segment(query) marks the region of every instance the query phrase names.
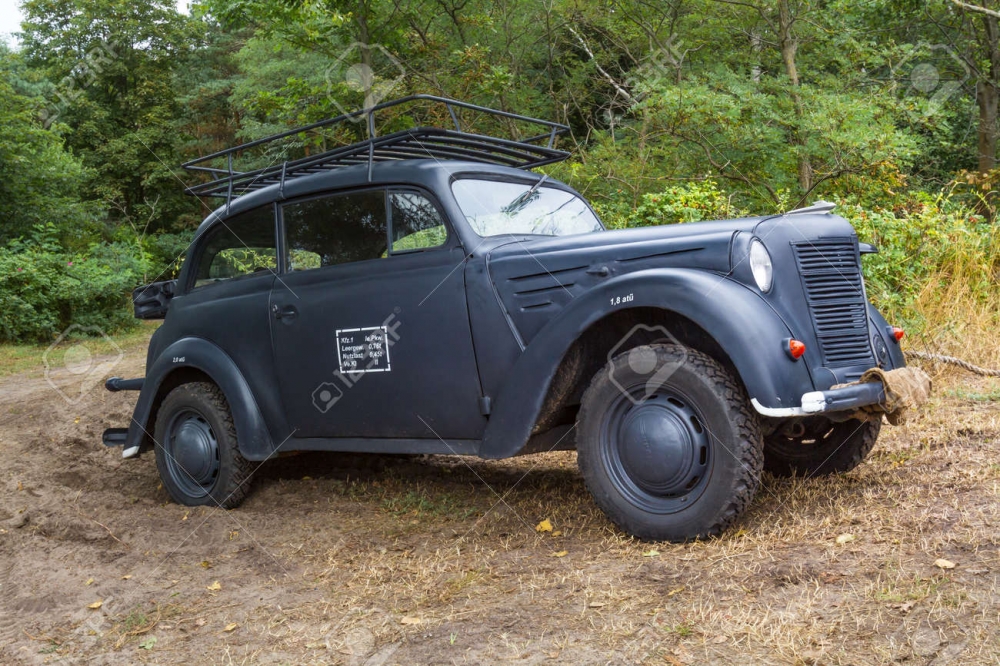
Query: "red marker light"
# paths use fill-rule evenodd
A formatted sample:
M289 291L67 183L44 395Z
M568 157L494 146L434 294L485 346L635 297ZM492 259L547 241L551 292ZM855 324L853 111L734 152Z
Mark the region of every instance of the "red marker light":
M892 335L897 342L901 340L905 336L905 332L902 328L896 327L892 327Z
M806 345L802 342L791 338L788 343L788 351L791 357L796 360L802 357L806 350Z

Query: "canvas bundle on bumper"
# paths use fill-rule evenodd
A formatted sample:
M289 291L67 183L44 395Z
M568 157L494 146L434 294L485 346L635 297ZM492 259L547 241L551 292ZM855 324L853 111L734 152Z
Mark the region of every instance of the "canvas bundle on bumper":
M865 459L880 431L882 412L904 404L887 384L904 366L899 332L867 302L861 272L862 247L850 225L824 205L777 216L606 232L585 199L565 185L528 169L567 157L554 143L564 126L421 95L314 125L310 132L357 118L366 120L367 140L253 171L237 171L233 161L265 141L237 147L186 165L210 177L191 192L225 197L225 203L200 226L177 279L136 289L136 317L165 319L150 342L144 379L109 379L107 389L140 391L130 426L105 432L105 444L123 447L126 458L153 449L164 487L181 504L235 506L248 494L253 469L277 453L300 450L451 454L497 458L575 447L581 471L598 505L622 529L641 538L682 540L717 534L737 520L754 496L761 472L808 475L847 471ZM406 106L445 109L453 128L419 127L379 136L376 115ZM470 120L476 115L534 127L526 139L497 139Z

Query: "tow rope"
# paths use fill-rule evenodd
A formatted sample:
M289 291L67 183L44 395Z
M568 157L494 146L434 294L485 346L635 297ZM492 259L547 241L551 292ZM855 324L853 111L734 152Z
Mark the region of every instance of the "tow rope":
M938 362L958 367L976 375L991 377L1000 377L1000 370L983 368L962 360L955 357L918 351L904 351L905 356L909 359L917 359Z

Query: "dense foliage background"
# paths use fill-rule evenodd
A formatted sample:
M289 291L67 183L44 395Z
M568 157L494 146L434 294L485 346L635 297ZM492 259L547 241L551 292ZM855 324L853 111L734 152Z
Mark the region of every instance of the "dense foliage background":
M202 0L186 16L163 0L26 0L18 48L0 47L0 340L49 340L73 322L112 330L129 324L131 286L172 276L207 205L182 193L193 177L179 163L230 145L361 107L365 95L344 64L358 59L371 65L380 96L396 97L415 92L434 93L568 123L574 159L546 170L583 191L611 227L671 223L790 209L821 198L837 201L864 239L877 243L883 254L865 259L870 295L895 318L930 336L996 327L1000 257L996 218L998 83L1000 79L1000 16L989 7L944 0L547 0Z

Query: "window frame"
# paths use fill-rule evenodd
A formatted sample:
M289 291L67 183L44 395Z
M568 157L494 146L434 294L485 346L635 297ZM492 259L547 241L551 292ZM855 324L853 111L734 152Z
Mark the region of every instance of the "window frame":
M185 261L190 267L184 286L184 293L192 293L201 291L208 287L269 275L273 278L279 272L282 253L281 240L278 230L277 207L276 202L271 202L236 213L224 218L219 218L193 242L193 248L190 254L191 262ZM274 238L275 258L278 265L276 269L266 272L257 271L237 276L221 281L197 285L198 274L207 244L214 234L220 233L220 229L226 229L239 239L239 233L230 226L231 222L244 215L266 209L271 208L271 221Z
M282 275L334 269L350 266L360 266L379 261L389 260L396 256L407 256L432 251L446 250L454 246L456 237L442 205L432 192L422 187L406 184L371 184L365 186L317 192L287 200L276 202L279 251L279 270ZM289 270L290 251L288 247L286 222L284 212L285 206L299 204L322 198L331 198L372 191L382 191L386 223L386 256L334 264L311 269ZM419 194L428 200L434 207L442 220L446 233L445 241L440 245L428 248L419 248L395 251L392 248L392 227L390 196L394 192Z

